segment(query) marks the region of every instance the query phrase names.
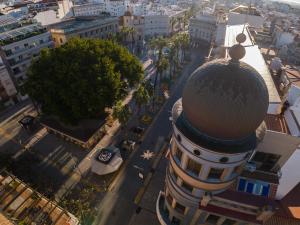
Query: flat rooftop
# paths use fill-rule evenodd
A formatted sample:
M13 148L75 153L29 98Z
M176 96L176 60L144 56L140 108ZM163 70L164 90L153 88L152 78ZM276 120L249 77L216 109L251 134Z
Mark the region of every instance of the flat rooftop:
M268 67L262 55L260 50L256 44L255 46L255 42L248 29L247 25L242 24L240 25L230 25L226 26L226 30L224 42L224 48L228 48L236 44L237 44L236 37L238 34L244 32L246 36L246 41L241 45L245 46L246 52L246 56L240 60L248 64L254 68L260 73L264 80L267 86L269 94L269 105L268 114L279 114L280 112L281 99L279 95ZM227 57L229 57L228 55L227 53Z
M255 44L254 40L251 35L247 24L242 24L240 25L227 25L226 28L224 43L224 47L228 48L236 44L238 44L236 40L237 35L244 32L244 33L246 36L246 41L241 45L246 46L251 46Z
M279 114L280 112L278 107L277 109L277 105L279 108L281 104L281 99L279 95L268 67L266 64L264 59L257 45L252 46L246 47L246 53L245 57L240 60L248 64L254 68L260 73L264 80L267 86L269 95L269 106L268 113L271 114Z
M80 17L72 18L68 20L54 24L51 27L51 32L58 32L71 33L76 32L80 30L88 29L88 28L100 26L105 24L109 24L113 22L118 22L118 18L117 17L107 16L101 16L99 17L92 17L84 18Z
M12 30L4 32L0 34L0 41L5 41L12 40L12 42L24 39L28 37L28 35L33 34L35 35L46 32L46 29L39 24L38 23L36 24L31 24L26 26L22 26Z

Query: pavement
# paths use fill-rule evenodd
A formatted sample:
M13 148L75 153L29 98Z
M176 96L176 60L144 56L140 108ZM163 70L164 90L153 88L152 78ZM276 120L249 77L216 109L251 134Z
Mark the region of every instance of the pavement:
M6 152L12 154L16 154L21 148L22 150L22 145L29 141L35 132L33 132L23 129L21 125L17 122L20 120L26 115L36 116L37 114L32 105L28 102L18 105L14 108L10 109L0 116L0 122L0 152Z
M141 156L147 149L154 153L154 159L155 156L161 148L157 147L157 142L162 139L165 140L169 135L172 129L171 122L169 121L170 113L173 105L181 96L184 85L189 76L198 66L202 64L207 52L197 49L192 51L192 62L191 62L185 66L177 83L171 90L170 97L165 103L151 125L148 129L145 135L144 140L127 161L126 165L114 182L110 189L111 191L107 192L102 200L98 209L98 214L94 224L97 225L125 225L129 224L138 207L134 202L140 189L144 185L144 181L139 177L139 173L142 172L145 178L150 171L153 163L153 159L148 160L141 157ZM153 208L144 213L153 214ZM157 198L152 196L153 200Z

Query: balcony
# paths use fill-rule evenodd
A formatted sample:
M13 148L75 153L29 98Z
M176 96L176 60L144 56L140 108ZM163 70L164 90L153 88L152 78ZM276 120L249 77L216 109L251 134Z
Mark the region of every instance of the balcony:
M158 197L157 200L156 205L156 209L157 217L161 225L172 225L171 221L169 221L168 213L164 208L165 194L162 192L160 192Z

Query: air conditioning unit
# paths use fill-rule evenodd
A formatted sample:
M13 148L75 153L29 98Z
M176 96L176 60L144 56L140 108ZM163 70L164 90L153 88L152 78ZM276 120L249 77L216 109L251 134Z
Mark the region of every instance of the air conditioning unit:
M250 172L254 172L256 169L256 164L253 162L247 162L245 166L245 170L249 171Z

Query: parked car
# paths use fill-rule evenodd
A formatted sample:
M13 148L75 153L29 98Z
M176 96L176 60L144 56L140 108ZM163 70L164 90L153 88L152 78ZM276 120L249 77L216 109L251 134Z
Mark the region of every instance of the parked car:
M134 127L132 127L131 130L132 132L138 134L138 135L142 135L144 133L145 129L145 128L138 126Z
M121 146L123 150L133 150L135 146L136 142L132 140L126 139L128 140L125 140L123 141Z

